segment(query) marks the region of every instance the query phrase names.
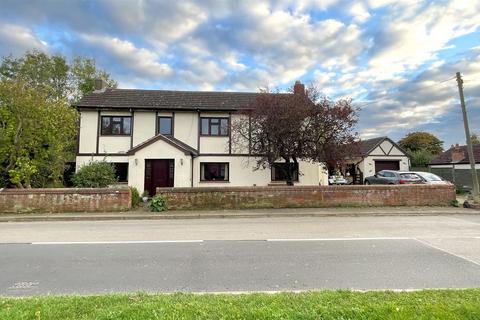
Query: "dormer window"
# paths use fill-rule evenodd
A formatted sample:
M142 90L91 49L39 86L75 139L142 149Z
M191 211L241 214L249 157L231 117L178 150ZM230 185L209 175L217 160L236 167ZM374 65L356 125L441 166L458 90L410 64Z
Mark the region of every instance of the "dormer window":
M131 135L131 116L101 116L101 135Z

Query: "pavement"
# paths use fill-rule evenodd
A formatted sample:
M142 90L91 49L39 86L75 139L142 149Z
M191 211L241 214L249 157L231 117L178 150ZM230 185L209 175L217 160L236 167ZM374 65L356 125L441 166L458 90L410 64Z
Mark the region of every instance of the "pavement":
M86 294L135 291L162 292L184 291L191 292L234 292L330 289L387 289L398 290L432 288L461 288L480 287L480 214L445 214L438 215L406 215L295 217L283 216L274 218L198 219L85 221L55 221L0 223L0 295L19 296L42 294Z
M362 207L354 208L348 207L344 208L339 207L335 208L300 208L266 209L224 210L190 210L186 211L180 210L169 211L154 213L143 210L120 212L87 212L65 213L36 213L20 214L0 213L0 222L41 221L89 221L112 220L152 220L175 219L240 218L269 217L317 217L340 216L378 216L401 215L429 215L480 214L480 210L451 207Z

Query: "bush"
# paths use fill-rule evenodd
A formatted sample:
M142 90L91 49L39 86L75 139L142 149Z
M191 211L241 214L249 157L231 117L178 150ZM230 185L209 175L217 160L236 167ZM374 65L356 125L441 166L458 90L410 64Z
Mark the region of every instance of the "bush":
M158 212L165 211L166 209L166 200L164 196L162 195L155 195L149 204L150 211L154 212Z
M100 188L106 187L116 182L115 170L112 164L105 162L101 162L95 161L81 167L78 172L74 175L72 180L75 187Z
M133 187L130 187L131 195L131 204L132 208L137 206L141 201L140 195L137 188Z

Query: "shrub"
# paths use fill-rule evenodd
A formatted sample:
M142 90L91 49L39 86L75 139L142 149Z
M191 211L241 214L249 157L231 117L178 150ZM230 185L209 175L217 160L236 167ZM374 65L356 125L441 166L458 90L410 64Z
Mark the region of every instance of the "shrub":
M101 162L95 161L81 167L78 172L74 175L72 180L75 187L79 187L102 188L112 184L116 182L115 170L112 164L105 162Z
M166 209L166 200L164 196L162 195L155 195L152 199L149 204L150 211L154 212L158 212L165 211Z
M132 208L137 206L141 201L140 195L137 188L133 187L130 187L131 195L131 204Z

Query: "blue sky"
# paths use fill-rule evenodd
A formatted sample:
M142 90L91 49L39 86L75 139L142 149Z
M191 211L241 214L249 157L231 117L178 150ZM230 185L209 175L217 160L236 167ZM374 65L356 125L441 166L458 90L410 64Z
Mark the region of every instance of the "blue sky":
M472 131L480 133L480 0L366 0L352 1L334 0L224 1L220 0L190 1L106 0L100 1L2 0L0 14L0 55L19 55L30 49L62 54L69 58L79 55L92 57L118 81L121 88L153 88L157 89L255 91L266 86L284 88L291 86L295 80L316 84L324 94L332 98L351 97L356 105L361 107L359 129L362 138L387 135L396 140L411 131L426 130L438 135L445 143L445 147L465 141L456 83L452 78L458 70L465 77L465 92Z

